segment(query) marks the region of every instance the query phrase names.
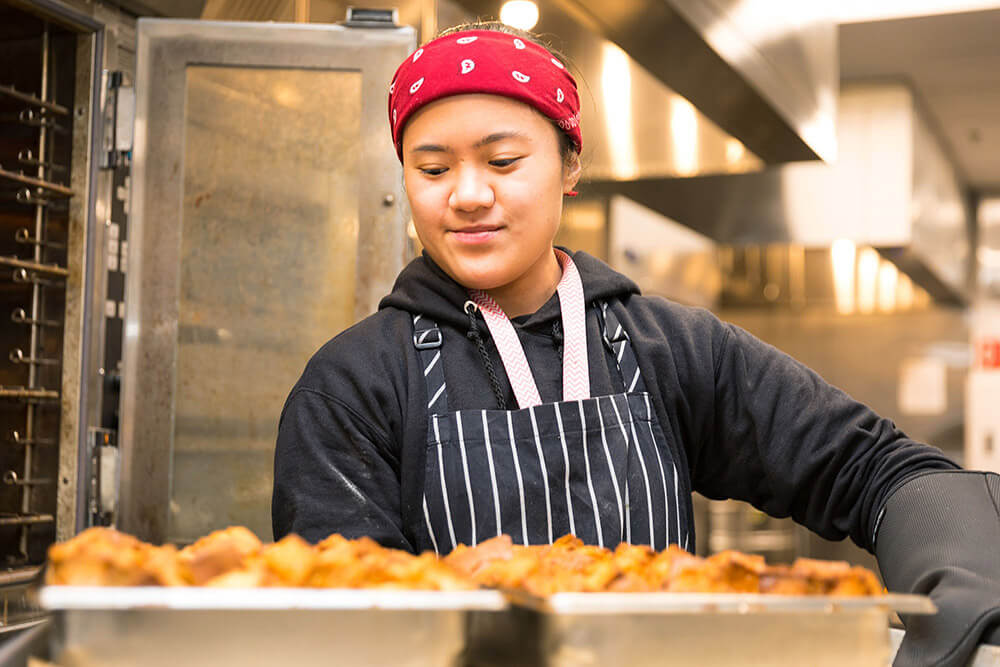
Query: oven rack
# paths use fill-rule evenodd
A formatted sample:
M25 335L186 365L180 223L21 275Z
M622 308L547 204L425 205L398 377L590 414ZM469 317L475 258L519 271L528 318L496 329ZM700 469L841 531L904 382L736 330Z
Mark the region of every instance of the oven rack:
M31 140L17 151L17 166L0 164L0 193L9 200L13 199L24 214L13 231L13 241L23 248L22 256L0 255L0 267L13 270L0 272L0 280L12 281L24 290L24 302L16 304L19 292L11 295L15 301L10 324L26 332L9 337L8 361L20 370L15 381L0 385L0 400L20 402L24 407L24 422L4 425L10 436L5 444L16 452L0 470L0 485L13 489L18 500L0 508L0 528L18 533L17 553L5 554L16 562L30 565L29 534L33 527L54 525L56 512L49 508L58 471L47 469L50 456L39 450L58 443L58 414L41 408L58 404L61 395L59 373L62 362L60 338L65 315L53 312L65 291L69 270L53 258L60 258L67 245L61 238L52 239L55 212L76 193L69 185L60 183L70 173L57 148L71 140L70 108L56 101L56 56L48 22L43 22L39 36L40 75L36 94L17 89L11 82L0 82L0 97L9 100L5 108L14 110L0 114L0 123L18 124L29 129ZM0 571L0 591L8 588L4 573ZM9 620L0 618L1 629Z

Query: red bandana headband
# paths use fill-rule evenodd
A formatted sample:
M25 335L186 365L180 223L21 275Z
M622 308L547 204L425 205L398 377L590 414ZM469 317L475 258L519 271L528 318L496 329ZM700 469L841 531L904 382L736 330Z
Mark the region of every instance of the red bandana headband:
M493 94L511 98L528 104L556 123L572 140L577 153L581 150L580 105L576 83L563 64L544 48L532 42L507 33L485 30L470 30L453 33L433 40L411 54L398 68L389 89L389 120L398 157L402 160L402 131L412 114L430 102L453 95L473 93Z

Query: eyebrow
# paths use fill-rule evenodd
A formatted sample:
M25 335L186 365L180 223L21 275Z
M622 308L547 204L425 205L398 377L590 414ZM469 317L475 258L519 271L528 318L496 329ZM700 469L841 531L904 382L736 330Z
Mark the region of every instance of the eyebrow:
M505 131L490 134L476 142L473 147L478 148L507 139L529 139L528 135L521 132L513 131ZM451 152L451 149L443 145L437 144L422 144L411 149L411 153L424 152Z
M512 138L521 139L528 139L527 135L523 133L515 131L504 131L490 134L479 141L473 146L476 148L480 148L489 144Z

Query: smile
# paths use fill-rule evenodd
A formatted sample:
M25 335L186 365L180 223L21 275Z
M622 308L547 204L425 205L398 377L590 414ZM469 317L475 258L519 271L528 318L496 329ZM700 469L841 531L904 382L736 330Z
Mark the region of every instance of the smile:
M473 226L457 230L451 230L451 233L459 243L471 244L478 244L488 242L498 235L503 228L499 226Z

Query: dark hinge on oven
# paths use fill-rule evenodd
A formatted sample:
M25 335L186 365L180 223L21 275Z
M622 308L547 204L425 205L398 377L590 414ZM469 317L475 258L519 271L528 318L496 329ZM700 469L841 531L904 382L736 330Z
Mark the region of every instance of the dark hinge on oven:
M132 148L135 111L135 96L134 89L126 79L126 75L120 71L106 71L107 91L103 113L103 130L101 160L101 168L108 169L129 166Z
M349 7L347 11L346 19L342 24L348 27L357 28L398 28L398 9L390 9Z
M115 430L91 427L87 444L87 465L83 479L86 486L86 506L87 526L109 526L114 522L118 501L119 454Z

